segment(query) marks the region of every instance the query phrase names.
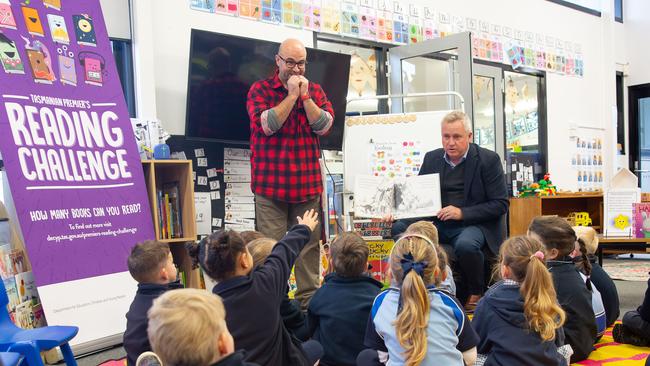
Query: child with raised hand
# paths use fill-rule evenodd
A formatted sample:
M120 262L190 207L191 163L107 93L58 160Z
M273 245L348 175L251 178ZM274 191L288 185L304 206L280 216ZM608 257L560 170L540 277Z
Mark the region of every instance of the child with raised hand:
M317 214L314 210L308 210L302 217L298 217L298 224L291 228L287 233L273 248L271 252L261 265L255 267L250 253L239 234L231 230L215 232L197 244L188 245L189 253L207 275L220 282L211 290L223 299L226 310L226 320L238 347L245 349L248 353L247 360L262 365L282 365L313 366L322 355L322 347L315 340L301 343L293 339L283 324L280 314L280 306L286 293L290 271L303 247L308 243L312 232L318 223Z
M280 308L280 314L285 326L292 336L296 337L301 341L306 341L309 337L309 333L306 322L306 315L301 309L300 302L296 300L290 300L288 296L289 288L287 284L287 290L283 298ZM252 257L254 267L262 265L271 252L277 241L267 237L260 236L246 244L247 247ZM250 237L251 233L258 233L254 231L242 232L242 238L245 238L244 233Z
M606 315L606 326L609 327L617 320L620 314L620 304L617 289L613 281L598 263L596 253L599 243L598 235L592 227L580 226L572 227L579 239L584 242L587 256L591 264L590 280L595 287L600 292ZM581 255L578 250L573 257L577 257Z
M406 230L406 233L418 234L426 236L429 239L435 244L438 256L438 263L440 271L440 277L439 275L440 282L435 284L440 288L447 291L456 297L456 287L453 276L453 273L449 265L448 257L445 251L439 244L439 240L438 231L435 225L429 221L422 220L414 223L410 224Z
M325 277L322 287L317 290L309 304L308 311L309 334L323 345L324 355L320 362L321 366L354 366L356 362L356 357L364 349L363 342L367 322L374 299L381 291L383 284L367 274L369 249L367 244L357 232L344 232L336 237L330 245L332 272Z
M243 351L235 352L235 344L226 324L224 307L220 298L203 290L195 289L179 289L181 290L167 292L155 300L148 314L149 321L148 336L153 350L165 366L189 365L196 366L257 366L256 364L245 362Z
M476 357L476 345L479 340L458 300L447 292L435 288L436 278L439 274L437 248L426 236L415 234L405 234L395 244L390 255L390 268L392 275L392 287L377 296L373 305L365 337L364 345L370 348L361 352L357 359L357 365L405 365L409 366L422 365L473 365Z
M136 244L132 249L127 261L127 265L131 275L138 283L136 294L129 310L126 314L127 324L123 337L123 343L126 353L128 366L134 366L140 354L151 350L151 346L147 338L147 328L148 324L147 313L155 299L169 290L182 288L181 282L177 280L177 272L170 249L168 244L156 241L150 240Z
M477 305L472 322L472 326L481 338L477 348L478 353L487 356L484 365L524 365L535 366L566 365L567 361L558 352L564 341L562 326L566 315L558 303L551 276L547 270L541 243L535 239L523 235L507 239L500 247L498 268L502 279L491 287Z
M592 351L597 334L597 329L595 316L592 306L592 294L583 280L570 255L574 249L577 238L571 226L562 218L554 216L540 216L533 219L528 229L528 234L541 242L545 249L545 257L547 261L547 267L551 274L559 303L566 314L566 318L563 328L565 335L565 343L570 344L573 350L571 360L572 364L586 359Z

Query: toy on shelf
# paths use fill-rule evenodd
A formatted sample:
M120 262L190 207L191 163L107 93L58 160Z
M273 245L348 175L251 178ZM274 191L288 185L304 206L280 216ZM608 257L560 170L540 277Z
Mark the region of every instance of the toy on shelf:
M536 182L531 184L525 185L519 190L518 195L520 197L528 197L535 196L539 197L544 196L553 196L557 194L555 185L551 182L550 177L550 173L545 173L544 178Z
M571 226L589 226L592 224L592 220L589 216L589 212L571 212L566 219L568 219L567 220Z

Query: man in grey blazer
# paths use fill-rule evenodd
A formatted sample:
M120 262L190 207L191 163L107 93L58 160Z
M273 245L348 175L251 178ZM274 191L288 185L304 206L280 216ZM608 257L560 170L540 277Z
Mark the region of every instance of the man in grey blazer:
M463 112L455 111L446 115L441 122L442 142L443 147L429 152L425 156L419 175L436 173L440 174L442 208L434 218L430 218L438 229L440 242L453 247L455 258L454 271L458 273L462 279L464 291L459 291L459 300L464 301L467 311L473 309L485 290L485 266L484 249L486 245L494 255L498 254L499 248L506 236L506 215L509 205L504 173L500 158L496 153L471 143L472 135L471 121ZM412 221L400 220L393 225L393 237L401 234Z

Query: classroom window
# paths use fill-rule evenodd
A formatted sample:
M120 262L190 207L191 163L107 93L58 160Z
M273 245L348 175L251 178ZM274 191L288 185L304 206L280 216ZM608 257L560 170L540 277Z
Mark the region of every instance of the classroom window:
M132 45L130 40L116 39L111 39L111 46L114 58L115 58L117 72L121 83L130 117L136 117L133 65Z
M576 10L596 16L601 16L602 7L601 4L601 0L546 0L575 10Z
M615 20L618 22L623 23L623 0L614 0L615 10L614 15L615 13Z

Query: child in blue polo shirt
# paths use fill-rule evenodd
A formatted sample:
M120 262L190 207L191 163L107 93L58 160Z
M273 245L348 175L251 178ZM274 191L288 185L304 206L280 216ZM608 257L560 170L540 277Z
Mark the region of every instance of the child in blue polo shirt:
M434 283L439 282L440 272L436 247L427 237L417 234L405 234L395 243L390 256L390 267L392 275L392 287L378 295L373 304L365 338L364 345L370 348L361 352L357 359L357 364L361 366L378 365L473 365L476 357L476 346L479 340L458 300L447 292L436 288Z

